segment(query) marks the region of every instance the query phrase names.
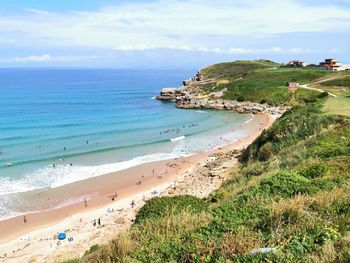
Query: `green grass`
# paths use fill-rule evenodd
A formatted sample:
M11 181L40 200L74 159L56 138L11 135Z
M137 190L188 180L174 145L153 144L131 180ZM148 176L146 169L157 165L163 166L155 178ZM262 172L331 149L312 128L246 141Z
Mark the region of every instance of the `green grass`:
M177 197L172 197L154 198L148 201L140 210L137 215L135 222L140 223L143 219L158 218L162 217L169 211L173 211L174 214L179 213L184 210L194 213L196 212L205 211L208 205L202 200L196 198L192 196L175 196Z
M289 93L287 86L289 82L298 82L302 84L314 81L331 73L324 71L312 71L300 69L265 69L263 70L258 70L247 73L245 77L241 80L233 82L229 84L220 86L220 88L227 88L228 92L224 95L226 99L235 99L246 100L261 103L266 103L273 105L289 104L294 101L298 102L307 101L319 93L313 91L300 89L294 94Z
M345 96L343 97L329 98L325 104L324 109L323 109L325 113L330 114L342 115L346 116L350 116L350 96Z
M247 72L259 69L272 68L278 66L278 64L274 62L266 60L258 60L254 61L241 61L222 63L213 65L202 70L201 72L204 76L204 79L213 79L211 78L220 79L235 79L244 76Z
M350 76L348 75L338 79L330 80L326 82L321 83L322 86L331 86L342 87L346 87L350 88ZM350 73L346 73L349 74L350 74Z

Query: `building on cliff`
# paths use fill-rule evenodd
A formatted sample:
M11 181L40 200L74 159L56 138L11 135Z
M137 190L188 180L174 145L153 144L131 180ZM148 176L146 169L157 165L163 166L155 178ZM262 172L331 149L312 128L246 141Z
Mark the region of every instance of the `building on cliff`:
M288 62L287 65L289 67L306 67L308 65L305 61L299 60L292 60Z
M340 66L341 68L341 64L337 62L335 58L328 58L327 60L326 58L324 62L320 62L320 66L330 70L337 70Z

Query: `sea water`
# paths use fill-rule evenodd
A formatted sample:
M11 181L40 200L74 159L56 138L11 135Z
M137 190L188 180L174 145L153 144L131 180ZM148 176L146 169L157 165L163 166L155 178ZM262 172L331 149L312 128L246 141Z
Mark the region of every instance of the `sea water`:
M0 219L26 212L14 205L21 194L31 190L52 188L88 178L128 168L143 163L174 158L208 150L236 140L246 132L237 127L248 120L250 116L226 112L177 109L173 103L154 100L161 88L168 86L180 86L183 79L192 75L194 71L186 70L149 70L65 69L0 69Z

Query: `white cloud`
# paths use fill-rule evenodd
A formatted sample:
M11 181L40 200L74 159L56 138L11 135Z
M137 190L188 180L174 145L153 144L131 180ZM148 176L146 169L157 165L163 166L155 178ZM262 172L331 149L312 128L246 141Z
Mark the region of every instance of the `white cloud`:
M312 53L313 51L309 49L299 48L290 48L284 49L280 47L274 47L263 49L253 49L236 47L224 48L220 48L218 47L212 48L200 46L201 47L179 46L172 45L166 46L158 46L146 45L143 44L139 45L130 45L120 46L113 49L119 51L127 51L131 52L156 50L163 49L173 50L186 51L209 52L213 53L234 54L260 54L283 53L300 53L298 54L307 53Z
M240 48L230 48L229 51L229 53L234 54L247 54L256 53L257 50L252 49Z
M36 55L26 56L18 57L20 56L8 58L0 58L0 62L7 63L14 63L12 62L21 63L27 63L32 62L36 63L45 62L69 62L80 61L96 59L98 57L94 55L84 55L78 56L74 55L62 56L53 56L48 54L44 54L42 55Z
M164 49L177 50L192 51L193 49L189 46L185 45L181 46L169 45L150 45L140 44L138 45L125 45L119 46L114 48L114 50L119 51L142 51L151 50Z
M31 8L26 8L25 11L36 14L41 15L48 15L49 13L49 12L42 10Z
M26 9L31 14L4 16L0 17L0 35L13 39L18 45L29 46L60 46L131 50L136 49L143 50L159 48L169 48L186 50L199 49L206 49L221 53L218 49L228 48L233 43L222 43L218 45L211 36L228 37L250 37L254 38L296 32L316 32L344 30L350 30L350 10L335 5L331 6L319 6L303 5L299 1L289 0L274 1L246 0L243 5L241 0L217 0L214 5L212 1L205 0L201 1L195 0L180 1L172 0L159 0L146 3L133 3L128 2L114 6L107 6L95 11L52 13L31 8ZM232 49L231 53L251 53L250 49ZM277 49L265 52L282 52ZM331 23L335 18L337 19L337 23ZM208 47L203 47L203 41ZM177 36L176 38L168 36L170 35Z
M283 52L283 49L279 47L273 47L264 51L268 53L270 52L273 53L279 53Z

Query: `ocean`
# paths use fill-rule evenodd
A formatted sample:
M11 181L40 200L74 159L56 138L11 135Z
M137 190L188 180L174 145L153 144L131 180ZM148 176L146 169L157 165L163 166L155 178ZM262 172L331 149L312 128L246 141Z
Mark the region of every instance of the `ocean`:
M249 120L250 116L226 112L177 109L173 103L160 101L153 99L163 87L180 86L183 79L190 77L196 71L184 70L143 70L71 69L0 69L0 219L6 218L24 213L28 206L19 206L18 202L23 194L32 190L52 188L88 178L128 168L143 163L174 158L212 149L236 140L246 131L234 128Z

